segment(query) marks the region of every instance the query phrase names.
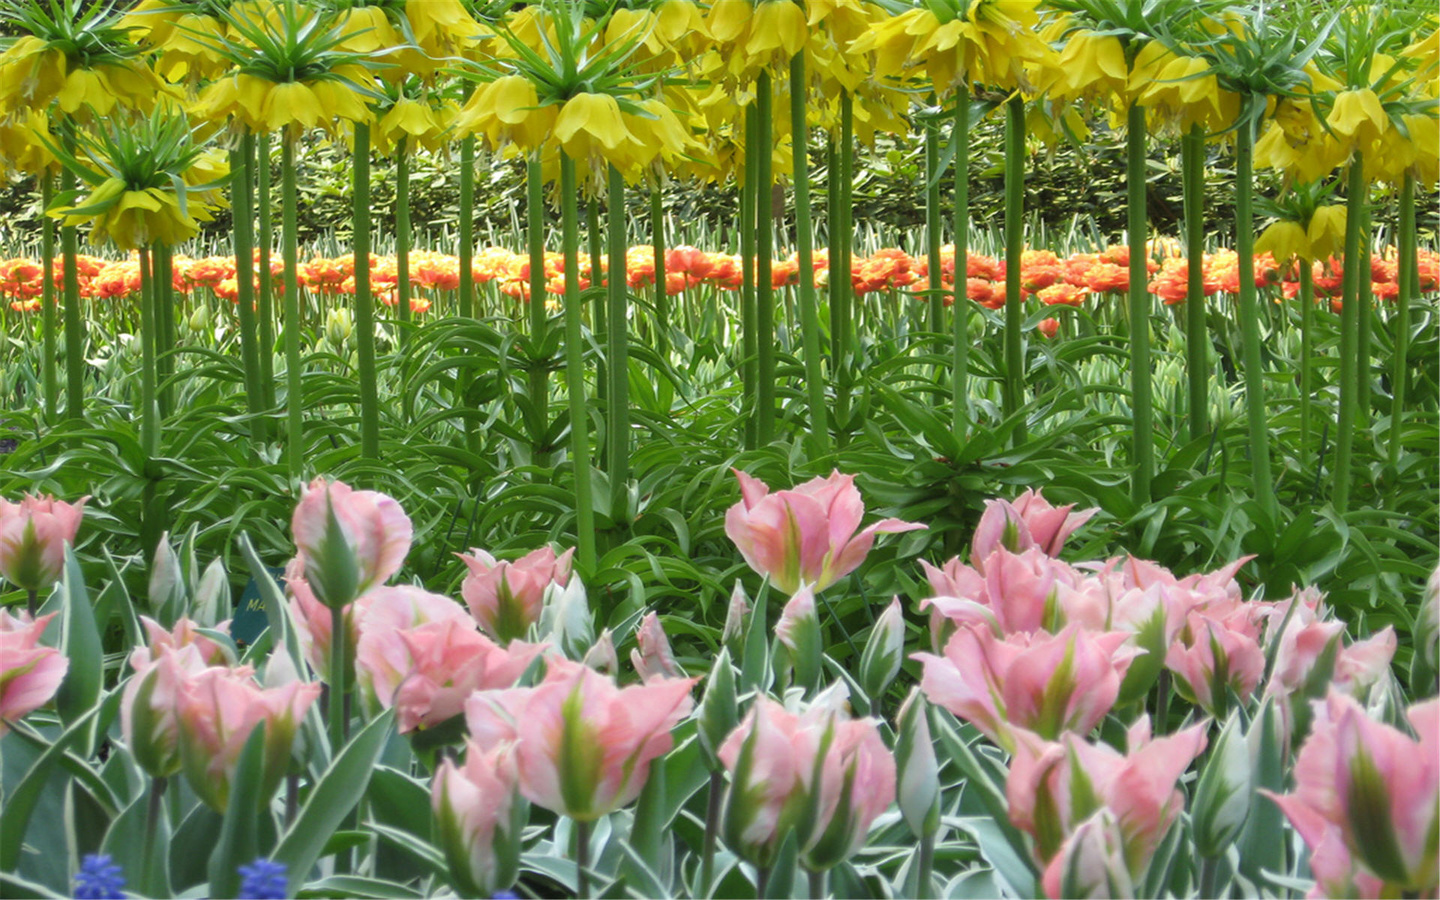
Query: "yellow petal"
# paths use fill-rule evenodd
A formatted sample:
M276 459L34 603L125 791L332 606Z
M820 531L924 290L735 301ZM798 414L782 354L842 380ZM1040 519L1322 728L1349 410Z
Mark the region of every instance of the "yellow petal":
M556 120L554 127L555 136L563 143L568 143L580 132L584 132L596 140L608 150L614 150L631 137L622 120L618 104L613 96L601 94L581 93L567 101Z

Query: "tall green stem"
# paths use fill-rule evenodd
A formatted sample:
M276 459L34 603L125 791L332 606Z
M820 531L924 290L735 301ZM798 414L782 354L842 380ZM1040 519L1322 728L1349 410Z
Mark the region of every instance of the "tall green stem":
M717 842L724 787L724 777L720 771L712 771L709 782L704 834L702 839L701 872L700 884L702 896L710 896L715 851Z
M257 312L261 382L265 392L265 407L272 410L276 404L274 369L275 337L274 285L270 264L270 256L273 243L273 221L272 217L270 136L267 131L256 135L256 211L259 224L256 237L259 250L258 265L259 296L257 302Z
M287 136L282 139L282 248L284 267L284 318L287 395L286 399L287 419L286 450L287 472L292 484L298 483L302 473L303 437L303 391L301 374L300 311L298 276L298 248L297 193L294 159L294 138Z
M229 154L234 179L232 193L232 243L236 265L237 316L248 412L251 418L251 434L258 441L263 441L266 429L259 416L265 407L256 330L255 295L253 254L254 240L254 225L252 208L255 138L248 131L241 139L240 146Z
M1197 440L1207 433L1210 371L1210 340L1203 282L1204 233L1204 128L1197 124L1182 138L1182 167L1187 264L1186 314L1188 398L1190 439Z
M331 607L331 639L329 664L330 688L328 699L328 734L333 754L338 754L348 738L348 708L345 701L349 687L349 662L346 651L347 637L344 607Z
M364 459L379 460L379 410L375 339L375 313L369 262L372 245L371 226L370 165L371 132L369 123L357 123L354 127L353 172L353 275L355 283L355 331L357 347L360 400L361 454Z
M1131 384L1133 423L1131 496L1137 508L1149 503L1151 495L1151 482L1154 464L1152 376L1150 354L1150 316L1153 301L1147 289L1146 154L1146 128L1144 108L1132 103L1127 112L1127 225L1129 247L1129 297Z
M1364 210L1361 221L1361 234L1358 259L1359 265L1356 275L1358 316L1356 355L1356 417L1354 428L1368 432L1371 424L1370 386L1372 325L1374 313L1373 283L1371 271L1371 211L1368 204L1364 204Z
M1418 286L1414 270L1417 259L1415 197L1415 175L1407 170L1402 183L1399 202L1398 253L1399 292L1397 296L1394 320L1394 346L1391 377L1392 399L1389 433L1389 462L1392 467L1398 463L1401 441L1400 427L1403 417L1408 369L1408 356L1410 336L1410 305L1412 298L1418 294Z
M670 300L667 287L665 221L661 186L658 180L650 187L649 195L655 287L655 331L654 344L657 355L664 361L669 359Z
M157 455L159 446L157 427L158 423L158 413L156 401L156 387L157 375L156 354L158 341L156 308L157 289L152 248L142 248L140 254L141 298L141 377L140 422L141 445L147 463Z
M774 439L775 417L775 303L772 270L774 248L772 202L773 183L772 154L773 115L772 110L772 80L768 69L759 74L756 85L757 149L756 190L755 199L757 260L756 267L757 290L756 309L757 352L756 431L757 446L767 445Z
M1024 199L1024 148L1025 130L1023 98L1017 93L1007 101L1007 112L1005 146L1005 238L1006 284L1004 352L1004 380L1002 384L1002 407L1007 418L1015 414L1024 403L1024 365L1022 339L1023 312L1021 290L1021 263L1024 247L1023 205ZM1022 419L1015 428L1014 440L1017 445L1026 439L1026 423Z
M814 283L813 241L809 192L808 145L808 126L806 112L806 61L803 49L792 57L790 65L790 105L798 261L798 289L808 405L810 454L812 458L827 454L830 449L827 405L825 401L825 383L820 342L819 312Z
M964 441L969 428L968 365L970 342L969 330L970 304L968 297L969 176L970 98L967 87L957 91L953 126L955 145L955 179L953 220L954 264L952 384L952 430L957 441Z
M474 242L475 171L475 148L476 140L473 135L468 135L461 140L459 187L459 312L460 317L471 318L475 313L475 288L473 272ZM531 230L535 227L532 219Z
M566 376L570 425L571 461L575 484L577 549L581 570L587 574L595 572L596 548L590 460L588 408L586 401L579 277L579 242L577 182L574 160L562 153L560 162L562 215L562 236L565 276Z
M42 269L42 387L46 420L53 424L58 410L57 339L58 321L56 303L54 256L55 252L55 222L49 215L41 215ZM39 176L42 196L42 209L47 211L53 202L54 188L54 175L47 172Z
M1241 323L1246 413L1249 433L1252 478L1256 500L1272 524L1277 523L1278 511L1270 469L1269 446L1257 294L1254 275L1253 156L1255 122L1247 118L1239 127L1236 139L1236 243L1239 272L1239 315Z
M1307 449L1312 430L1313 404L1314 307L1315 303L1312 261L1305 258L1297 259L1299 280L1298 297L1300 304L1301 354L1299 377L1300 405L1300 446Z
M549 388L547 368L548 360L540 358L542 347L546 344L548 325L545 303L546 285L544 270L544 216L543 175L539 158L537 154L527 160L527 238L530 273L528 309L532 364L528 377L529 398L532 418L530 429L534 439L532 446L532 462L542 468L549 462L545 442L548 425Z
M576 844L575 858L577 867L577 897L581 900L588 900L591 896L589 872L590 864L590 839L592 827L589 821L575 820L574 837Z
M612 522L621 523L625 514L629 474L630 436L628 392L628 302L626 274L626 213L623 175L612 164L608 169L608 240L609 274L607 297L606 355L608 363L609 388L607 394L607 471L610 489L610 509Z
M932 888L935 848L935 829L929 829L920 838L918 861L917 890L917 900L929 900L933 893Z
M839 167L834 206L830 211L831 227L829 264L835 327L832 365L834 369L836 422L849 425L850 396L854 370L851 358L851 342L854 318L852 271L851 261L853 248L853 177L854 155L853 120L853 98L849 91L842 91L840 107L840 135L837 153ZM848 431L839 431L837 440L843 444Z
M412 315L410 304L412 289L409 278L409 252L411 239L409 189L409 172L410 166L407 139L402 136L397 143L395 167L396 189L395 212L395 248L397 283L397 317L401 325L397 332L397 341L402 343L408 338L408 325Z
M938 335L942 328L944 309L943 297L940 291L941 271L941 242L940 177L940 133L938 125L934 120L926 121L924 130L925 138L926 188L925 192L926 244L929 290L927 294L928 315L927 330ZM935 100L932 94L931 103Z
M63 265L62 279L64 324L66 352L66 415L72 419L84 419L84 387L83 383L85 364L84 353L85 331L80 302L77 262L78 250L76 227L62 225L60 230ZM66 192L76 189L76 176L67 169L61 176L61 191Z
M1350 497L1351 465L1358 394L1357 362L1360 309L1359 296L1359 280L1362 274L1359 262L1365 191L1362 154L1357 151L1350 162L1348 182L1346 230L1343 263L1343 281L1340 332L1340 391L1332 503L1338 513L1347 512Z
M744 180L741 186L740 207L740 245L742 276L741 294L742 362L741 366L743 395L742 407L744 447L751 450L756 447L757 404L756 395L758 387L757 352L758 343L755 262L755 213L757 205L758 159L760 153L757 103L752 103L745 108L745 153Z
M169 246L157 244L152 247L152 264L155 283L154 298L157 330L156 345L157 402L160 416L167 416L173 407L172 390L168 385L169 377L173 372L173 354L176 344L175 304L173 285L171 253Z

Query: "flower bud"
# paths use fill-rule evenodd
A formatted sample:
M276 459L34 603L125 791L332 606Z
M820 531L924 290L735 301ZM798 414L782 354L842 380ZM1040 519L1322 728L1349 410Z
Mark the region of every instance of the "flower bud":
M180 610L184 606L186 591L185 581L178 557L170 543L169 532L165 532L157 546L152 562L148 586L148 597L151 609L157 612L162 620L168 621L174 617L167 612Z
M658 618L654 612L650 612L644 618L636 634L637 648L631 651L631 664L644 682L654 678L677 677L684 677L684 673L676 663L667 638Z
M1201 856L1212 859L1220 856L1239 835L1248 816L1252 793L1252 764L1245 736L1240 727L1239 710L1231 714L1212 749L1210 758L1200 776L1192 808L1196 850Z
M485 752L473 741L468 744L464 765L457 765L449 759L444 760L436 773L432 788L432 807L435 818L437 842L447 861L453 885L462 896L489 897L509 888L517 878L523 828L528 815L528 805L518 796L514 767L507 758L509 748L497 747Z
M353 333L354 327L354 318L350 310L343 308L332 308L327 314L325 329L325 336L328 343L337 350L343 347L348 341Z
M787 660L793 668L795 684L808 690L817 687L821 671L822 642L814 595L809 585L802 585L784 608L775 629L775 636L782 651L777 654L777 670L782 669Z
M744 633L744 618L750 610L747 594L741 582L737 579L732 593L722 634L722 643L728 646L741 639Z
M211 312L207 304L202 302L197 307L187 318L187 326L192 333L201 334L209 328L211 319Z
M389 496L373 491L357 491L342 482L329 482L317 477L307 488L293 515L292 528L303 564L303 573L318 600L331 609L347 605L373 587L384 583L402 566L409 549L413 532L411 522L397 502Z
M539 629L544 641L559 649L569 659L583 659L587 651L595 643L594 619L584 586L578 577L572 577L563 587L553 583L545 590L543 607L539 620Z
M0 498L0 576L22 590L38 592L48 590L59 579L64 561L64 546L73 543L81 521L87 496L74 504L67 504L48 496L36 497L27 495L19 504Z
M879 617L873 627L861 657L859 675L861 685L872 700L878 701L900 670L904 648L905 627L901 605L897 596Z
M912 832L918 837L935 834L940 821L938 765L929 726L928 704L918 686L912 688L898 715L895 755L898 774L897 799L901 812Z
M738 725L739 715L735 677L728 648L722 647L715 660L705 682L704 692L696 713L698 741L712 771L718 769L719 763L718 751L726 738Z
M607 627L587 651L581 663L601 673L613 676L619 671L619 661L611 632Z

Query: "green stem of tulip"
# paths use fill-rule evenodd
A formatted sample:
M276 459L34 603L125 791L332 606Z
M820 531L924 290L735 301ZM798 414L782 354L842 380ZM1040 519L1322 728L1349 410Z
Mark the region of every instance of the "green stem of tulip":
M1418 281L1414 271L1417 259L1416 244L1415 180L1413 172L1407 171L1402 182L1399 203L1398 242L1398 277L1400 290L1395 301L1393 366L1391 376L1392 399L1388 454L1389 463L1393 467L1398 463L1401 441L1400 425L1402 418L1408 373L1408 356L1410 337L1410 302L1417 292Z
M1154 467L1152 378L1150 354L1150 316L1153 301L1147 289L1146 154L1146 126L1144 108L1132 103L1127 112L1127 224L1129 247L1129 295L1132 431L1132 465L1131 498L1138 509L1151 499L1151 481Z
M63 263L62 282L64 323L66 354L66 413L68 418L79 420L84 419L84 321L80 305L77 263L78 241L76 227L62 225L60 232ZM61 175L61 192L74 191L77 177L67 169Z
M586 400L579 278L579 247L577 181L574 159L562 153L560 162L562 217L562 237L565 277L566 377L570 423L571 462L575 485L577 554L582 572L587 574L595 572L596 548L590 460L588 406ZM544 303L542 295L531 300Z
M47 421L54 423L58 408L57 342L56 337L58 327L54 270L55 240L55 222L49 215L41 215L42 268L42 387ZM53 201L54 189L54 176L48 172L40 176L42 200L42 210L48 210Z
M1239 315L1241 327L1246 411L1249 435L1252 479L1256 499L1271 524L1277 523L1278 511L1270 469L1269 446L1257 294L1254 277L1253 155L1254 139L1254 122L1247 119L1238 129L1236 140L1236 246L1239 270Z
M33 621L38 611L38 591L34 589L27 589L26 593L27 603L27 611Z
M827 870L807 870L807 876L809 896L817 900L821 900L826 896L827 888Z
M760 72L756 83L757 155L755 206L757 255L756 272L757 285L756 316L757 345L756 440L759 446L768 445L774 439L775 421L775 303L772 273L774 248L772 207L773 175L772 134L773 130L772 81L769 71Z
M666 255L666 242L664 228L663 194L658 180L650 189L649 198L655 285L655 330L654 343L656 354L663 360L669 360L669 342L670 300L667 288Z
M1023 321L1021 286L1021 260L1024 248L1023 204L1024 200L1024 147L1025 131L1023 98L1017 93L1007 101L1005 148L1005 238L1006 282L1004 355L1004 379L1002 383L1002 407L1007 418L1016 414L1023 404L1024 361L1021 330ZM1026 441L1026 423L1021 419L1014 431L1014 441L1017 445Z
M919 843L917 885L917 900L928 900L932 895L932 886L935 850L935 831L930 830L920 838Z
M969 172L970 100L968 89L957 91L953 127L955 144L955 176L953 224L954 258L954 290L952 306L953 328L952 386L952 430L957 442L963 442L969 426L968 377L970 303L968 299Z
M403 345L408 336L408 328L412 315L410 305L412 287L409 280L409 253L411 239L409 189L409 175L410 165L407 138L402 136L397 142L395 168L396 188L395 211L395 251L397 282L397 317L402 326L397 331L397 343Z
M940 177L940 132L937 124L932 120L926 123L924 131L925 137L926 188L925 192L926 242L929 290L927 331L936 334L941 332L944 312L943 297L939 289L941 277L941 242ZM930 101L933 106L935 99L932 95Z
M745 135L744 181L741 186L740 203L740 246L742 274L741 297L742 359L741 367L742 387L743 447L748 450L756 448L756 399L758 374L757 365L757 316L755 258L755 212L757 205L757 193L759 145L756 103L745 108Z
M345 612L344 607L331 607L331 636L329 668L330 688L328 699L328 730L332 755L339 753L347 739L348 719L345 701L349 686L348 661L346 657L346 627L344 619Z
M1360 310L1359 295L1361 233L1365 194L1362 155L1357 150L1349 165L1346 228L1344 242L1342 304L1340 328L1340 349L1339 398L1332 503L1336 511L1342 514L1347 511L1350 497L1351 466L1358 395L1357 359Z
M768 890L771 873L771 867L767 866L757 866L755 883L757 900L766 900L768 897Z
M284 267L284 316L287 395L286 399L287 419L286 450L287 473L292 484L298 484L302 471L303 459L303 392L301 374L300 310L298 276L298 247L297 194L293 138L287 137L282 142L282 247Z
M611 521L617 525L624 520L629 476L630 436L628 384L628 300L626 276L627 226L623 175L613 164L608 169L608 271L606 353L608 364L609 388L607 394L607 470L610 489Z
M806 113L806 78L805 55L803 49L792 57L790 64L790 108L792 139L797 248L799 265L798 284L802 342L808 403L810 455L812 459L829 453L830 443L820 336L819 313L814 281L813 238L811 227L808 158L808 127Z
M1315 303L1313 280L1313 269L1311 260L1302 258L1297 261L1299 279L1301 354L1299 378L1300 404L1300 447L1308 447L1313 417L1313 396L1314 314Z
M714 859L717 842L724 787L724 778L721 772L713 770L710 776L701 860L700 897L711 897L711 885L714 869Z
M370 157L371 131L368 123L356 123L354 127L353 172L353 276L355 284L355 329L360 397L361 456L371 460L379 460L379 410L375 339L375 312L369 261L372 246L371 223Z
M1187 372L1189 407L1189 427L1191 440L1198 440L1208 432L1208 415L1210 368L1210 340L1203 283L1204 227L1204 128L1197 124L1182 139L1182 166L1184 214L1187 257L1192 262L1187 268L1186 309Z
M156 282L152 248L142 248L139 255L141 286L141 325L140 329L141 349L140 442L147 464L158 452L156 393L156 349L158 338L156 331Z
M233 248L236 264L237 315L248 412L251 418L251 435L258 442L263 442L266 428L260 417L264 404L264 389L261 383L256 327L254 271L253 261L254 231L252 206L255 138L248 132L241 138L240 147L230 152L231 171L236 179L232 191Z
M275 338L274 286L270 263L270 257L273 239L270 136L267 131L256 135L256 176L255 180L256 212L259 224L256 237L259 250L258 267L259 295L257 299L257 313L261 383L265 391L265 409L274 409L276 402L274 370Z
M1219 870L1219 857L1203 857L1200 864L1199 891L1198 897L1213 897L1217 896L1215 888Z
M532 463L543 468L548 464L548 453L545 447L545 437L548 426L549 387L547 370L548 360L542 361L539 356L542 347L546 342L548 326L545 303L546 289L544 254L544 225L543 173L538 156L532 156L527 162L527 238L530 273L528 310L532 363L528 376L528 387L532 414L531 431L534 436L532 447Z
M163 797L167 787L167 779L163 776L152 778L147 800L145 827L138 888L140 893L149 896L158 895L160 885L155 883L157 874L154 870L152 860L155 854L155 843L163 807Z
M471 135L462 139L460 154L459 195L459 251L458 255L459 275L459 316L470 319L475 313L475 289L473 272L475 185L475 137ZM531 218L531 230L535 227Z
M589 898L591 894L589 874L590 862L590 847L591 825L590 821L575 820L574 838L576 846L575 857L577 868L577 898Z

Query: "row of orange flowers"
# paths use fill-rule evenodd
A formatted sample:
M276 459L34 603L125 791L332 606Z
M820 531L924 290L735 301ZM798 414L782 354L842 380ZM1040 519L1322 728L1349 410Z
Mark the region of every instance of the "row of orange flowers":
M1048 305L1082 306L1088 296L1124 292L1128 287L1128 247L1115 245L1097 253L1078 252L1063 258L1048 250L1027 250L1023 255L1021 281L1024 294ZM857 295L903 289L920 293L932 288L927 260L896 249L884 249L852 261L851 284ZM742 284L742 257L681 246L665 252L666 294L674 295L703 284L736 291ZM139 295L141 278L138 256L112 261L80 254L75 262L82 297L116 299ZM417 294L410 299L414 312L428 312L434 294L459 289L461 264L456 256L418 249L409 255L409 279ZM181 295L205 289L233 302L237 299L235 258L214 256L198 259L176 257L173 264L173 289ZM503 295L528 300L530 277L529 256L492 246L476 253L471 268L476 284L493 283ZM35 259L0 260L0 298L17 311L39 310L44 270ZM1147 266L1151 279L1147 288L1168 304L1184 302L1189 262L1171 245L1159 241ZM339 295L354 293L354 257L333 258L315 257L300 263L299 284L316 294ZM992 309L1004 306L1005 261L974 252L966 258L966 294L972 301ZM1238 257L1233 250L1222 249L1203 257L1204 294L1239 292ZM1256 281L1258 286L1279 285L1286 298L1299 294L1297 264L1278 265L1269 252L1256 257ZM1370 259L1372 291L1377 298L1392 298L1398 293L1396 253L1392 247ZM399 275L394 257L371 255L371 283L380 301L391 306L397 303ZM626 284L635 289L653 287L657 271L652 247L630 247L626 262ZM1312 264L1316 297L1338 303L1343 270L1340 259L1330 257ZM1440 253L1419 251L1420 291L1430 294L1440 289ZM771 277L776 288L798 283L798 256L775 260ZM545 254L546 291L563 294L563 255ZM955 276L953 247L943 248L939 287L953 293ZM816 282L829 284L829 263L824 250L815 252ZM588 255L579 260L582 289L594 280ZM283 263L273 254L269 263L279 289ZM57 283L63 262L55 260ZM602 283L606 260L601 259Z

